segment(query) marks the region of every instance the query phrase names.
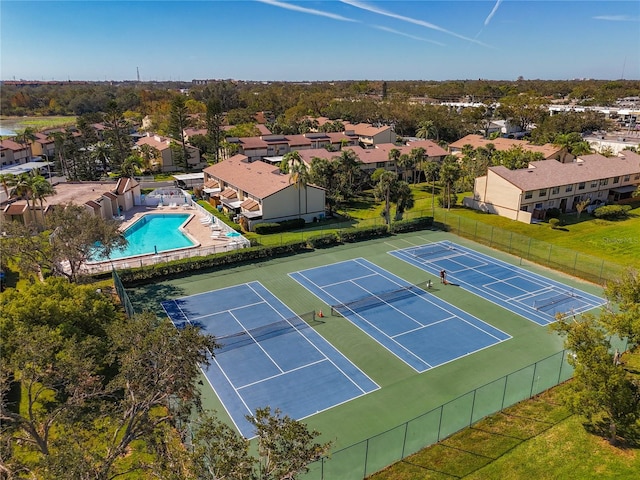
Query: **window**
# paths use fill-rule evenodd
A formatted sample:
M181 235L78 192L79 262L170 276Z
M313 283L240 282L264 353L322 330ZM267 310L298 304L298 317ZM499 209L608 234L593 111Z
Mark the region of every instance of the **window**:
M596 188L598 186L598 182L597 180L593 180L591 183L590 187L592 188Z
M619 183L620 179L620 176L617 176L613 178L613 184L615 184Z
M623 179L624 182L628 182L630 179L630 175L625 175Z
M547 189L540 189L539 192L539 197L543 197L546 196L547 192Z
M531 199L533 195L533 192L532 191L528 191L527 193L526 191L524 198L527 199Z
M598 197L602 197L603 193L601 190L599 193L598 191Z
M543 207L543 203L536 203L534 207L534 209L542 209Z
M580 182L578 186L578 190L584 190L586 185L585 182Z
M528 206L524 205L526 206L521 206L521 209L519 210L526 212L528 211Z
M560 189L560 187L553 187L552 192L551 190L551 194L553 194L554 195L559 193Z
M567 185L565 189L565 192L569 192L573 191L573 185Z
M609 179L608 178L606 179L602 179L600 180L600 184L601 186L605 186L609 184L608 183Z
M640 174L636 174L634 178L634 180L639 180L640 178Z
M548 208L553 208L555 203L556 202L552 200L548 202Z

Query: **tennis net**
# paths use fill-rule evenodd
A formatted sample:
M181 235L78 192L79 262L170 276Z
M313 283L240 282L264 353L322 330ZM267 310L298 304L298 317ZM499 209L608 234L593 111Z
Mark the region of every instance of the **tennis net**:
M358 313L381 305L388 304L417 295L425 295L427 282L406 286L398 289L369 295L346 303L336 304L331 306L331 316L344 316L344 314L349 312Z
M454 246L442 245L441 244L432 247L428 247L417 250L414 250L413 255L420 258L426 258L438 256L445 254L446 255L451 255L455 250Z
M310 327L310 323L302 319L310 316L309 321L315 324L323 323L315 319L315 315L313 311L306 314L285 319L251 329L242 331L227 335L220 336L216 336L216 341L220 347L216 349L215 353L221 353L249 345L290 333L302 330Z
M578 296L572 291L567 291L560 294L540 300L536 301L535 300L533 305L535 310L540 310L547 307L560 303L564 302Z

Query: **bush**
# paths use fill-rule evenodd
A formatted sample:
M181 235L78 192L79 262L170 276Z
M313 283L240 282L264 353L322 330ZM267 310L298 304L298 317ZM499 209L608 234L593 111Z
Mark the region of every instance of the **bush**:
M553 229L557 229L561 224L560 220L557 218L551 218L548 220L549 226Z
M166 278L192 272L197 270L223 267L233 264L252 262L273 258L273 257L293 254L308 250L307 241L294 241L283 245L262 247L252 247L201 257L194 257L176 260L162 264L151 265L119 271L122 282L127 285L146 283L157 278Z
M329 233L331 234L318 235L310 237L307 240L308 245L312 248L324 248L332 246L338 244L339 242L338 236L334 233Z
M338 237L341 242L354 242L368 239L380 236L384 236L389 234L389 229L387 225L383 225L379 226L347 229L338 233Z
M558 208L549 208L546 212L546 219L559 219L562 213L560 209Z
M443 189L441 194L437 197L437 202L439 207L444 208L448 207L447 202L447 196ZM458 198L457 194L452 192L449 195L450 202L450 206L454 206L457 204Z
M594 212L594 216L598 218L609 220L613 220L618 219L627 218L632 207L629 205L608 205L597 208Z
M410 220L406 220L395 222L390 226L390 233L400 233L416 231L422 230L431 227L433 224L433 217L422 217L416 219Z
M255 226L255 232L260 235L276 233L280 232L281 230L280 224L276 223L260 223Z
M301 218L298 218L276 223L263 223L257 224L255 228L255 232L260 235L277 233L302 228L305 226L305 220Z

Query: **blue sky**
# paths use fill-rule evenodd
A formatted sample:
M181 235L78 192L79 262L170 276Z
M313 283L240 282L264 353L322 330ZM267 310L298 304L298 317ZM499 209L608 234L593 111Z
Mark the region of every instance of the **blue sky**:
M514 80L520 76L526 79L640 79L640 1L573 1L531 0L365 1L211 0L189 1L30 1L2 0L0 4L0 79L44 80L135 80L137 67L142 80L191 80L195 78L230 78L244 80L432 80L475 79Z

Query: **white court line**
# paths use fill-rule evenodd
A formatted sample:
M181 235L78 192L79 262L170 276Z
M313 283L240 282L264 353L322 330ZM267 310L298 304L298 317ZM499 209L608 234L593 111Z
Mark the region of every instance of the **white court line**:
M308 338L294 325L289 322L288 318L292 318L290 317L285 317L282 313L275 309L273 305L268 301L258 292L250 285L250 288L272 308L278 315L289 323L300 336L305 340L314 348L328 361L345 377L363 393L367 393L348 375L330 358L314 343ZM293 317L300 318L295 312L289 310ZM268 290L258 282L257 283L268 292ZM351 364L356 368L356 365ZM279 370L281 368L278 366ZM373 383L377 385L374 381ZM301 321L305 321L301 319Z

